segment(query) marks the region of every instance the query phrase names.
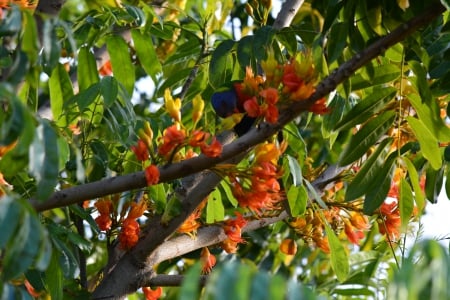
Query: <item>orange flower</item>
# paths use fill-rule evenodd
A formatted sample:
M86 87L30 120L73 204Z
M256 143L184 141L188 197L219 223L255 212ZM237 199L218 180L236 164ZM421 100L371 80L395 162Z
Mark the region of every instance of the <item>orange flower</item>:
M261 162L271 162L275 166L281 153L281 150L273 143L266 143L258 145L255 149L255 163L257 164L261 164Z
M130 249L136 245L138 241L139 237L140 228L138 222L135 220L130 218L126 218L123 222L121 231L119 235L119 239L120 245L121 248L126 250Z
M37 292L33 286L30 283L26 278L24 281L24 283L25 287L28 293L34 298L40 297L43 292L44 291L38 292Z
M319 248L326 253L330 253L330 250L329 243L327 238L321 238L319 239L315 239L314 241L316 244L318 248Z
M392 241L396 241L400 236L400 230L401 224L400 213L398 207L398 201L385 202L381 205L380 209L380 217L378 220L380 233L385 235Z
M109 215L113 210L113 206L111 201L109 200L98 200L100 201L96 201L96 202L94 205L98 210L101 215Z
M167 155L168 154L178 146L182 144L186 138L186 134L184 130L180 129L179 129L179 125L175 124L165 129L162 139L163 143L158 149L159 154L163 155Z
M145 296L145 299L148 300L156 300L160 298L162 294L162 287L158 287L154 290L153 290L149 287L143 287L142 290Z
M95 220L98 226L101 231L106 231L110 229L112 224L112 221L109 215L101 214Z
M284 239L280 245L280 251L283 253L287 255L295 255L297 251L297 245L294 240L290 239Z
M144 161L148 159L149 155L148 149L146 143L141 139L139 139L136 146L131 146L131 150L135 153L136 156L139 161Z
M206 274L211 272L216 263L216 259L214 255L212 255L207 247L204 247L201 252L202 272L202 273Z
M347 220L344 220L344 230L347 237L350 242L356 245L358 245L360 240L364 238L364 232L353 227L351 223Z
M259 93L264 99L266 103L274 105L278 102L278 90L270 87L263 90Z
M210 145L208 145L205 143L200 146L203 154L209 157L218 157L221 155L223 146L222 145L216 138L217 137L214 137Z
M177 230L178 233L185 233L191 236L191 237L195 237L196 233L196 231L201 225L201 223L197 220L200 216L200 211L196 210L189 216Z
M142 216L147 209L147 205L145 200L143 199L141 199L138 203L134 202L131 203L131 207L129 212L128 213L127 218L136 219Z
M4 146L0 146L0 158L15 147L17 143L17 140L12 143L8 145Z
M209 136L209 134L203 131L199 130L195 130L192 134L192 135L189 141L189 145L193 147L198 147L202 146L205 142L205 141Z
M229 239L236 243L244 243L245 241L241 236L241 229L248 223L245 219L240 213L236 212L235 211L236 217L237 215L236 219L230 219L225 221L225 225L223 227L224 230Z
M157 184L159 181L160 173L158 167L154 165L149 165L145 170L145 178L149 186Z
M103 64L100 68L99 70L99 74L102 76L108 76L112 74L112 66L110 60L109 60Z
M220 245L225 252L230 253L236 253L237 251L238 245L239 244L235 242L228 238L227 239L223 241Z

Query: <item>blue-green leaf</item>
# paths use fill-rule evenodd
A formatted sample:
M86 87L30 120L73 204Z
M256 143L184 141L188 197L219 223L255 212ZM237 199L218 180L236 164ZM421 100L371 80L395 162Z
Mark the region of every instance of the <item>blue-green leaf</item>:
M211 61L209 67L209 81L212 86L216 89L231 81L233 70L233 59L231 51L235 45L235 42L231 40L225 40L216 48L212 55Z

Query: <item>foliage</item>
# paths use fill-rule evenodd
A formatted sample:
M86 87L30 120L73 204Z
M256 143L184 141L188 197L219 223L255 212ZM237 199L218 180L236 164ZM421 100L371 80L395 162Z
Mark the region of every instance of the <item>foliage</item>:
M449 72L448 4L385 0L370 4L365 1L305 1L288 26L280 29L269 1L178 1L165 2L131 1L67 1L56 16L42 19L32 11L38 4L31 1L0 1L0 294L4 299L109 297L157 299L162 290L147 287L165 286L162 294L168 299L290 299L363 298L448 299L450 265L448 251L434 241L418 242L407 250L406 236L419 236L417 228L428 203L435 203L443 186L450 197ZM409 21L426 13L432 16L418 24ZM204 289L197 283L209 277ZM184 282L171 283L182 274ZM383 44L385 35L395 41Z

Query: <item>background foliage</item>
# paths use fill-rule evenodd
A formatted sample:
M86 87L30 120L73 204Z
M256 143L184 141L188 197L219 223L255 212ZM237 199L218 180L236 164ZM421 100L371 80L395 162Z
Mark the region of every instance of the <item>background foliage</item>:
M40 18L40 5L45 12L46 1L42 1L34 13L37 3L22 1L0 1L0 78L0 294L3 299L29 299L33 297L63 299L94 297L143 299L142 287L164 286L164 299L324 299L331 298L444 299L450 297L449 252L439 242L420 240L421 216L429 204L435 203L442 188L450 195L450 131L447 118L450 86L448 13L439 1L334 1L304 1L290 25L279 29L269 1L153 1L68 1L52 16ZM289 101L280 106L280 133L263 138L264 123L223 149L222 158L236 148L251 155L228 155L238 160L221 167L222 159L196 158L190 166L187 147L168 158L157 154L166 131L174 122L165 91L180 99L181 124L191 134L200 127L213 136L233 128L217 116L209 101L214 93L229 89L232 82L245 80L247 65L257 74L262 74L261 64L274 59L278 65L284 65L301 52L311 59L318 81L341 74L349 79L333 83L326 99L328 114L314 114L308 105L299 110ZM240 205L225 169L249 170L255 158L253 146L267 140L286 148L277 161L284 206L258 214ZM143 234L134 249L121 249L118 239L133 208L142 198L146 205L145 213L137 216ZM397 39L393 46L380 49L381 54L354 71L336 69L387 35ZM235 254L227 254L219 245L230 235L225 229L237 211L245 215L248 224L242 227L244 240ZM435 16L407 35L395 35L396 28L431 9ZM188 175L208 168L220 176L207 185L205 181L192 193ZM103 230L98 221L100 200L113 202L111 229ZM147 186L143 170L151 163L160 167L160 184ZM143 163L132 149L146 136L150 160ZM209 257L201 250L207 246L219 265L208 275L200 275ZM180 231L179 227L189 216L195 230ZM200 111L194 102L205 100L201 120L191 117ZM210 192L204 209L194 210ZM328 86L317 84L317 94ZM208 277L205 288L197 285ZM289 110L298 114L290 118ZM286 7L297 1L286 1Z

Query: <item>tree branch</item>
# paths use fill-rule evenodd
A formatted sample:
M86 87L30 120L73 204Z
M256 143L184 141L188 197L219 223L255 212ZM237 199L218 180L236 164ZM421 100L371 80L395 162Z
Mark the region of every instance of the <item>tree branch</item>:
M276 29L281 29L290 25L292 21L299 9L302 5L304 1L305 0L286 0L288 1L284 2L281 10L274 22L273 27Z

